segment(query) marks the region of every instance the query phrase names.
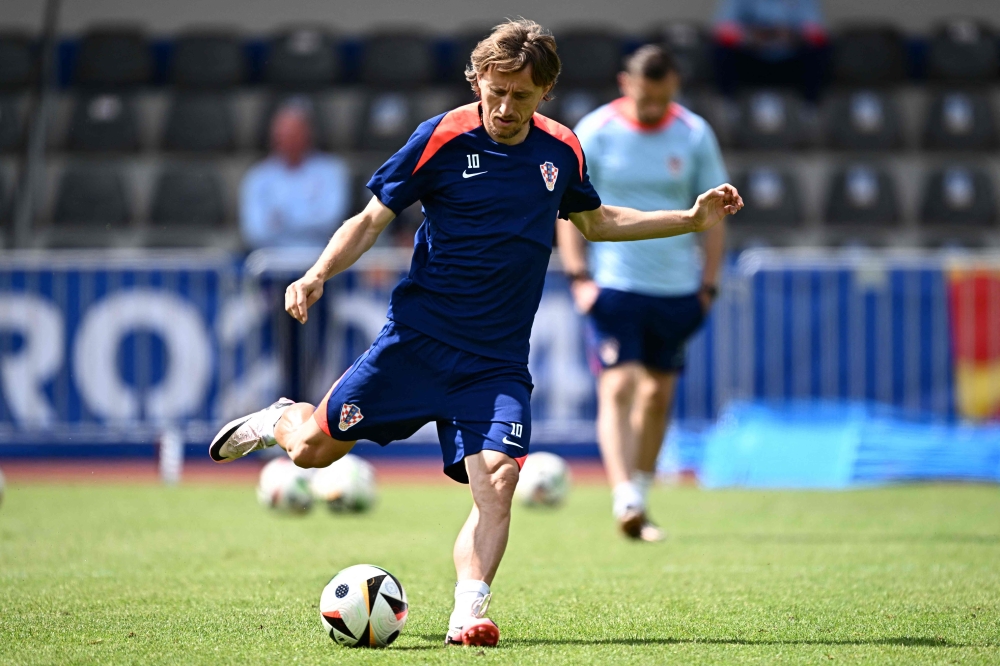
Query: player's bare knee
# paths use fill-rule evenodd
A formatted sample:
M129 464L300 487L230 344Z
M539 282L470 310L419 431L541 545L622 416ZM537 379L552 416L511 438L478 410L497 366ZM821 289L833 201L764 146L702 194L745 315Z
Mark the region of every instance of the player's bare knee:
M490 484L495 494L499 497L509 499L512 497L519 477L519 470L516 463L511 462L500 466L490 474ZM509 500L507 503L509 508Z

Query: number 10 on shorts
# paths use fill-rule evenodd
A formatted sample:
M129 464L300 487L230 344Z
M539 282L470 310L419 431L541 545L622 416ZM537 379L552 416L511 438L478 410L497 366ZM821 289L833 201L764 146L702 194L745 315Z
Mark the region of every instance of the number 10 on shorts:
M511 436L518 438L522 437L523 428L523 424L519 423L511 423Z

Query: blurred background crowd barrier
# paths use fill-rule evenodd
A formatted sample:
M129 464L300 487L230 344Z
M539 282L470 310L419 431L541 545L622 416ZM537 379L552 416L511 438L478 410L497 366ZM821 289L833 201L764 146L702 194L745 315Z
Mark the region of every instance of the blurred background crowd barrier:
M310 264L315 255L301 250L261 250L245 259L218 251L182 252L33 251L4 253L0 258L0 450L5 455L152 453L155 440L163 430L177 427L199 452L219 423L285 395L316 402L384 325L387 296L409 264L405 249L373 250L356 268L336 278L304 327L282 312L284 286ZM759 400L786 404L814 401L869 402L942 423L1000 419L1000 254L933 251L831 251L758 249L746 251L726 270L719 303L706 328L689 345L689 365L679 387L677 414L682 428L706 428L731 401ZM566 282L553 265L532 334L530 364L536 386L533 396L534 442L577 453L594 453L595 401L585 344L586 326L573 309ZM426 432L388 450L399 454L434 453L434 432Z

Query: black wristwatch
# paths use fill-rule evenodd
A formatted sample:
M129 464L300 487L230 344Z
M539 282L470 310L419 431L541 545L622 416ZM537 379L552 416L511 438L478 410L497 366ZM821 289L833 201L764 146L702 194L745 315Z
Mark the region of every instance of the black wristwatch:
M585 269L580 271L569 273L569 272L565 274L570 283L572 284L578 281L584 281L591 280L592 277L588 270Z
M708 295L713 301L717 298L718 294L718 289L715 285L709 284L702 284L699 290L699 293L704 293Z

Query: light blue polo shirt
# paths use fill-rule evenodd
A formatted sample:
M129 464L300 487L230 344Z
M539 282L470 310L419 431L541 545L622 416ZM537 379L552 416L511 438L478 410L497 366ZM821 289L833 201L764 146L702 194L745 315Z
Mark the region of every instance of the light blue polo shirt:
M728 177L715 134L704 119L676 103L672 103L663 121L654 128L643 128L625 116L621 109L626 100L622 97L591 112L580 121L575 130L583 148L591 181L604 204L629 207L644 211L689 209L701 192L727 182ZM687 295L698 290L701 280L701 254L694 233L669 238L621 242L599 242L590 244L590 266L597 284L602 287L656 296Z

